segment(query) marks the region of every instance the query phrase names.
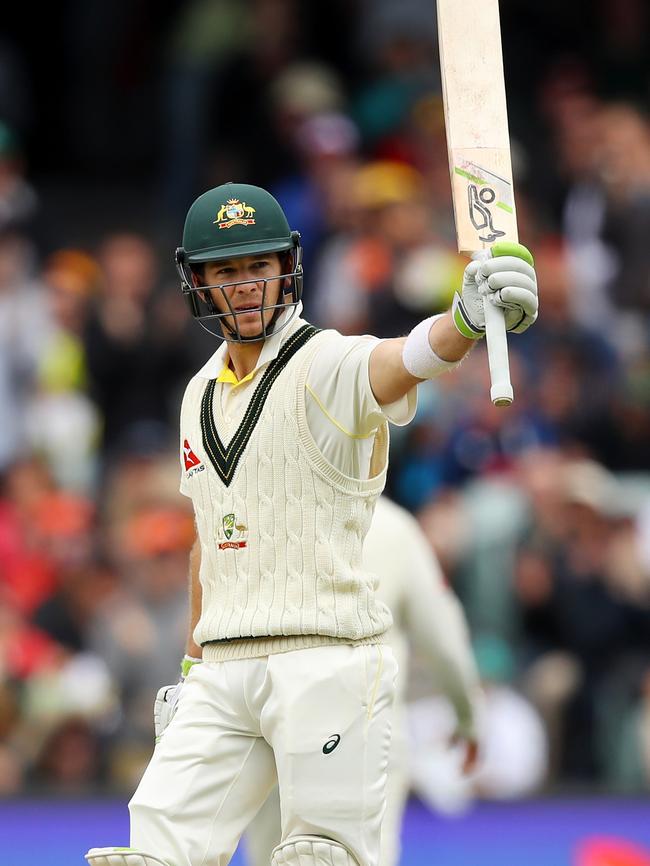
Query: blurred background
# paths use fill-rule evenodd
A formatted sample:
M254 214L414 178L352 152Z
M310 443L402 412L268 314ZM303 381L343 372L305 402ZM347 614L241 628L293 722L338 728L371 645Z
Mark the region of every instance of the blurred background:
M439 79L434 3L425 0L144 0L66 0L39 8L7 3L0 27L0 790L0 821L6 828L31 819L29 798L117 799L121 832L126 833L124 805L152 752L152 700L159 685L176 680L185 637L187 553L193 536L189 502L179 495L177 416L184 384L216 347L184 308L172 265L186 210L199 192L230 179L266 186L277 196L305 244L306 314L313 323L351 333L403 335L420 319L449 307L465 263L456 253ZM539 864L650 865L647 798L650 782L650 6L645 0L501 0L501 14L520 238L534 251L542 301L540 320L531 331L510 341L516 402L505 412L490 405L485 351L478 349L454 373L421 387L416 422L394 432L388 494L419 518L466 613L489 703L490 770L473 790L457 790L424 760L416 762L403 863L415 864L423 846L440 844L447 864L477 863L477 850L464 849L476 820L506 820L536 802L519 861L545 823L583 828ZM440 701L416 662L409 690L413 747L418 756L434 753ZM646 820L614 828L608 855L588 840L630 804L633 796ZM575 798L606 797L608 806L581 825ZM52 826L80 827L73 818L53 813ZM85 844L125 844L106 833ZM18 847L6 866L23 866Z

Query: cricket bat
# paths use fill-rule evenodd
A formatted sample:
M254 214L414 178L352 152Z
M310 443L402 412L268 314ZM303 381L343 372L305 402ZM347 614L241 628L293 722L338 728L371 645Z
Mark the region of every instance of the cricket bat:
M458 252L472 255L498 242L518 242L502 54L498 0L437 0L438 36L446 131ZM486 335L491 382L491 399L496 406L509 405L514 398L510 379L507 342L503 311L485 300Z

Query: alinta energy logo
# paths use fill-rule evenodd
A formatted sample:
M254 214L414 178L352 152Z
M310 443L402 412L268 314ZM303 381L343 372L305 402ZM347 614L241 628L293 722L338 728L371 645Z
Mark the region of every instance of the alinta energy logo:
M186 473L186 477L190 478L195 474L204 470L205 467L193 451L187 439L185 439L183 445L183 456Z
M230 513L223 516L221 526L219 529L219 537L226 540L218 542L218 550L234 549L237 550L247 547L246 537L248 533L248 529L246 525L240 522L238 523L234 513Z

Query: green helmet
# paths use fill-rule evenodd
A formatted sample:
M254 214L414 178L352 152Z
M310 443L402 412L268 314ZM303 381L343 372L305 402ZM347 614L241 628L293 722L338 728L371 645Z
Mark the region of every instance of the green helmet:
M245 342L264 339L273 331L278 318L285 309L293 306L294 312L302 296L302 250L299 233L291 230L283 210L273 196L262 188L247 184L227 183L204 193L195 200L188 211L183 232L183 246L176 250L176 262L181 281L181 289L188 302L192 314L201 324L208 319L217 319L223 332L215 335L232 341ZM282 277L291 277L275 305L265 305L266 281L260 310L261 332L254 337L242 338L237 323L237 313L230 305L225 290L232 283L208 287L202 280L202 265L207 262L266 253L279 253L284 264ZM220 289L229 307L227 312L220 311L206 289ZM275 314L265 327L264 312L272 308ZM292 314L282 323L283 328L292 320ZM231 317L234 327L224 320Z

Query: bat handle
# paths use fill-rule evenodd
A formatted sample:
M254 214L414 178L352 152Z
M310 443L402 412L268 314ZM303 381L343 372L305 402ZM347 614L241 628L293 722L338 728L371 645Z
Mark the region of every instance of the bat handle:
M504 311L484 298L486 336L491 383L490 397L494 405L499 406L509 405L513 402L514 394L510 379L507 339L505 327Z

